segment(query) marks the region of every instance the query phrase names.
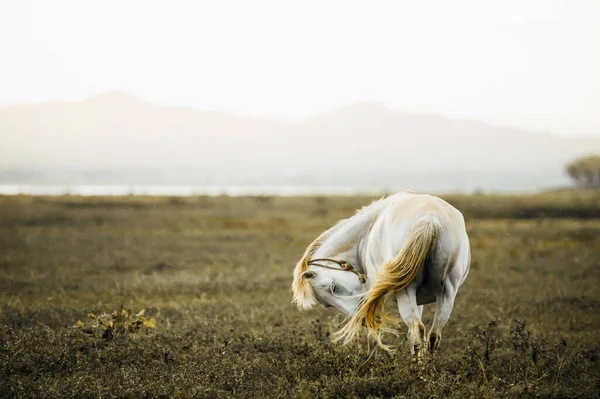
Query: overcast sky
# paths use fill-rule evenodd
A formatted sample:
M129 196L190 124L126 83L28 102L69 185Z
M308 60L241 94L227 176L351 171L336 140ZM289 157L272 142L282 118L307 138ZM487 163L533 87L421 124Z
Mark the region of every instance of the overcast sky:
M0 106L43 101L79 99L109 90L122 90L160 104L183 105L267 118L296 119L359 101L374 101L405 111L441 113L569 133L600 134L600 0L580 1L398 1L213 1L44 0L32 1L4 0L0 2Z

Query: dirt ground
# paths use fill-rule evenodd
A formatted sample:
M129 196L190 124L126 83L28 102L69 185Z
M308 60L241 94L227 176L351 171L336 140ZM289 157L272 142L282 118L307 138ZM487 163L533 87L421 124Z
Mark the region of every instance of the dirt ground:
M289 289L293 267L307 246L319 233L373 199L362 197L198 197L184 198L116 197L112 198L0 196L0 397L334 397L597 397L600 393L600 193L563 192L532 196L442 196L465 213L472 250L471 272L458 294L453 313L443 335L441 350L420 369L412 367L403 325L398 338L386 337L399 348L394 355L378 351L370 359L364 341L346 347L331 343L329 336L343 319L333 310L320 308L304 314L292 306ZM425 324L431 321L432 309L425 308Z

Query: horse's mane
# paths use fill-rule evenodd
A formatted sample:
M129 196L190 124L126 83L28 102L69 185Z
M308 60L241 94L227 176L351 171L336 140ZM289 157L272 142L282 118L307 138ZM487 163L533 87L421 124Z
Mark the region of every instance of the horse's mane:
M333 228L337 226L345 220L344 219L339 221L331 228L319 235L306 249L302 257L295 267L293 282L291 288L293 295L293 301L300 309L307 310L309 309L317 303L312 286L306 278L303 278L302 274L309 269L308 262L316 250L320 247L323 242L329 235Z

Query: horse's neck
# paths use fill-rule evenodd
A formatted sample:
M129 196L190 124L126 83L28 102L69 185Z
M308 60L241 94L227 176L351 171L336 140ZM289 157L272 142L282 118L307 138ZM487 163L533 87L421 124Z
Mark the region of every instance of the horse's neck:
M370 228L382 209L385 205L384 200L380 200L364 208L350 218L340 222L327 231L325 237L318 248L314 251L313 258L330 258L337 257L341 260L358 262L362 263L362 259L356 259L359 255L359 251L357 251L357 246L360 242L361 238L367 234Z

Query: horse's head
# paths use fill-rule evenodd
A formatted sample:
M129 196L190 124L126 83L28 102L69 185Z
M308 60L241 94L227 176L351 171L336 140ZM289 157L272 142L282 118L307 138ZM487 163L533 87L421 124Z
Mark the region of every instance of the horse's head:
M312 288L314 295L314 299L324 307L334 307L349 315L353 315L356 310L363 295L367 290L362 275L348 272L348 270L319 267L315 265L310 267L307 271L303 272L301 276Z

